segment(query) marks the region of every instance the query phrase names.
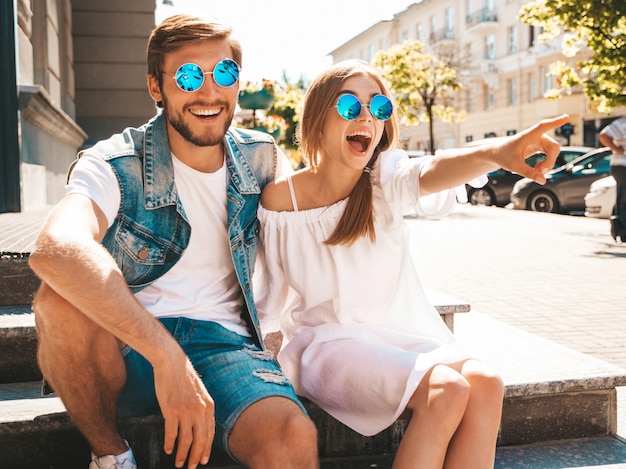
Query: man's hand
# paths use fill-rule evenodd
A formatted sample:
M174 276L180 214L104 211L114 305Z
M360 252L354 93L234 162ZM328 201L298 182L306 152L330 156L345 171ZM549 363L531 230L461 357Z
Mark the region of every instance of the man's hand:
M164 449L167 454L172 454L177 439L178 443L175 461L176 467L182 467L188 457L188 465L189 469L195 469L199 463L207 464L210 457L212 444L215 432L214 423L214 403L212 399L188 358L185 356L185 365L181 367L165 367L161 369L155 368L155 386L157 398L165 421Z

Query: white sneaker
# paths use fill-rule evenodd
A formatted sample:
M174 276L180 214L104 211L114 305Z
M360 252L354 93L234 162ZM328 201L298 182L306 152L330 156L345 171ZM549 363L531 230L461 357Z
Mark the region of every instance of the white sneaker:
M107 455L100 457L96 457L92 452L91 456L92 460L89 466L89 469L137 469L137 465L130 447L128 451L119 455Z

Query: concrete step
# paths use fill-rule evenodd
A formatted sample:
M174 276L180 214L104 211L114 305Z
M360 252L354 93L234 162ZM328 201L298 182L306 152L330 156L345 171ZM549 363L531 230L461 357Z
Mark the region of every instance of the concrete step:
M22 422L7 422L0 420L0 463L2 468L52 468L85 467L89 457L89 448L80 434L76 431L63 411L63 407L59 399L54 397L39 398L39 383L25 383L20 385L0 385L0 413L4 414L5 407L11 407L14 415L20 414ZM571 439L522 445L498 446L495 468L526 468L611 467L615 464L626 464L626 445L621 438L613 436ZM141 467L159 468L172 466L171 459L160 451L162 438L161 419L157 417L120 420L120 428L128 436ZM345 436L335 443L332 455L322 454L322 469L391 468L393 453L380 452L374 437L366 446L348 434L353 440L346 445ZM224 454L220 452L214 454L208 468L239 468ZM46 410L46 414L34 415L32 401L39 401L38 407ZM391 431L386 437L393 437L395 446L401 436ZM322 437L327 440L337 435L336 430ZM315 418L315 408L307 403ZM11 399L11 394L20 398L16 401ZM320 435L329 429L320 428ZM378 438L378 444L384 443L383 439ZM28 445L23 444L23 440L28 440ZM25 423L32 419L32 424ZM344 445L340 450L336 447Z
M20 213L0 213L0 306L27 305L31 304L33 296L40 282L28 265L28 258L35 245L36 238L52 207L47 206Z
M10 383L41 380L41 373L36 362L37 337L34 325L34 317L29 306L0 306L0 383Z
M89 455L89 449L81 436L73 427L64 413L62 403L55 397L39 398L39 383L27 383L19 385L0 385L0 414L4 416L0 423L0 466L4 468L51 468L86 467ZM495 468L524 468L609 467L626 462L626 447L620 439L612 436L563 440L556 442L511 446L499 446ZM160 430L162 423L158 416L140 419L130 419L120 422L121 429L129 439L143 468L172 467L170 459L160 452L162 434ZM343 448L340 453L352 452L352 456L323 456L322 468L352 469L369 467L390 468L394 453L366 453L376 449L371 446L359 448L353 442ZM232 463L223 453L216 453L208 467L223 468L240 467ZM12 415L21 414L20 421L6 422L6 408L11 408ZM33 416L37 407L43 414Z
M491 318L478 312L473 312L455 317L455 335L461 344L499 372L506 385L501 432L499 438L499 445L517 445L556 440L596 437L617 434L618 420L617 389L626 385L626 370Z
M0 306L0 384L16 382L35 381L41 379L41 373L36 362L37 335L35 327L34 317L30 305L16 306ZM429 293L437 305L436 307L443 319L450 329L454 331L454 315L469 312L470 305L462 303L443 295L435 293ZM282 339L279 333L269 335L266 339L266 345L274 352L278 352Z
M610 436L604 437L569 440L529 445L498 447L495 460L494 469L570 469L574 468L583 469L624 469L626 465L626 444L622 439ZM333 458L322 461L321 469L364 469L368 468L385 469L391 469L393 460L393 454L344 458Z
M574 449L587 441L599 445L618 446L622 452L622 444L613 437L618 429L617 387L626 385L626 371L622 369L537 337L474 312L456 318L456 335L461 343L501 372L506 385L505 400L498 452L501 458L521 458L520 454L533 454L538 445L570 443ZM0 387L0 467L82 467L88 459L89 448L70 422L59 399L54 397L41 398L39 391L40 383L9 383ZM310 402L304 402L319 431L320 454L326 467L391 467L384 461L390 461L405 429L405 422L398 422L385 432L370 438L362 437L333 419ZM162 453L162 421L159 416L137 419L121 419L119 423L121 430L132 446L143 467L172 467L170 458ZM233 467L232 463L222 454L216 454L209 467ZM536 466L502 465L497 467L554 467L540 464ZM603 451L598 457L609 457ZM526 453L519 453L519 448L525 448Z
M40 281L28 265L28 253L0 253L0 306L27 305L31 305L34 294L39 286Z

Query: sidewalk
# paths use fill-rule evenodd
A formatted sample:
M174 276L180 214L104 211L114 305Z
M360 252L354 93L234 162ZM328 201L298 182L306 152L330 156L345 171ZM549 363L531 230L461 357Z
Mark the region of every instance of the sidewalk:
M459 204L453 214L438 220L408 218L412 241L412 250L422 281L427 288L453 296L471 305L472 311L626 369L626 244L616 244L610 236L608 220ZM618 390L618 434L626 438L626 387Z
M407 219L412 237L412 250L423 283L429 289L453 296L472 305L472 310L626 369L626 251L626 244L617 245L610 236L608 220L459 204L454 213L441 220Z

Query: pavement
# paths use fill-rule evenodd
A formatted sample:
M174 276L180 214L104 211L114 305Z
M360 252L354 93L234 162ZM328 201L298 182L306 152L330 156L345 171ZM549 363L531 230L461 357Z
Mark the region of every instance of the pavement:
M422 219L407 217L411 238L411 249L422 281L426 288L452 296L471 305L472 312L501 322L620 367L626 367L626 243L615 242L610 236L608 220L569 215L553 214L465 204L458 204L453 213L441 219ZM618 388L618 435L626 437L626 388Z
M453 296L471 305L472 310L618 366L626 368L626 276L626 243L617 243L610 237L608 220L574 216L513 210L505 208L458 204L455 212L444 218L436 220L407 218L412 238L412 249L421 279L426 288Z

